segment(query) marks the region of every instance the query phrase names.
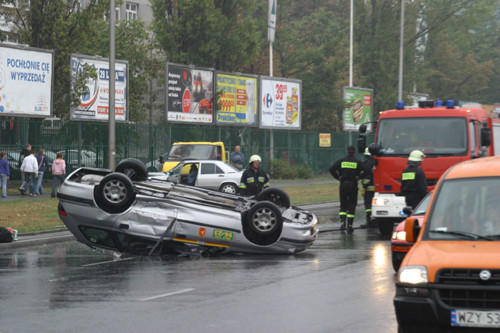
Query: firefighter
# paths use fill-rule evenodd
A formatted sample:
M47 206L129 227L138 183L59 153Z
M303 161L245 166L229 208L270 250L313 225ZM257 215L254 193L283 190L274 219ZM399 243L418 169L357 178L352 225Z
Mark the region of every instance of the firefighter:
M358 190L358 180L363 174L363 164L354 155L355 149L352 145L347 148L347 155L333 163L328 170L334 178L340 181L340 209L339 213L341 225L340 226L341 231L346 230L346 221L347 223L347 229L350 234L353 230L353 223L355 215L355 210L357 202Z
M240 194L244 196L254 196L258 194L265 188L270 186L268 177L266 173L260 168L261 160L260 156L256 155L252 155L249 160L249 167L243 172L240 183Z
M424 153L418 150L415 150L410 153L409 158L407 164L409 165L404 171L403 169L401 180L402 180L401 191L404 196L406 201L406 205L415 208L419 202L423 199L428 192L425 174L424 174L423 170L419 168L425 156Z
M365 173L362 180L362 185L363 187L362 194L364 201L365 213L366 219L366 223L359 226L362 228L375 227L374 221L371 219L372 205L372 200L374 196L373 170L374 164L373 159L367 146L365 150L364 154L366 158L363 164L364 169Z

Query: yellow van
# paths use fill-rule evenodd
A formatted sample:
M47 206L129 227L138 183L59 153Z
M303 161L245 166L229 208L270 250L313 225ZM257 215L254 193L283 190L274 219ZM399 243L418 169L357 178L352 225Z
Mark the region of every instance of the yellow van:
M163 163L162 172L166 173L173 169L176 166L183 160L187 160L191 159L196 160L221 160L226 162L227 160L224 144L223 142L175 142L172 146L166 160L159 162Z
M415 243L403 261L396 278L396 292L394 304L400 332L463 332L500 331L500 156L475 159L460 163L447 170L440 179L432 196L420 230L416 218L411 218L405 223L406 241Z

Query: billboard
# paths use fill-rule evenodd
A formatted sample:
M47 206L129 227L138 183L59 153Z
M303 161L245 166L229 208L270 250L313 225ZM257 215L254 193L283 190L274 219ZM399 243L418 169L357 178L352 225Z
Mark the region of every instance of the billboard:
M242 125L257 126L257 101L258 97L257 82L257 76L243 75L235 75L217 72L216 75L216 91L222 93L219 97L219 105L221 109L216 111L215 121L217 125Z
M344 96L345 108L343 114L343 131L358 131L360 124L367 124L367 132L372 130L373 109L372 111L373 91L372 89L349 87L344 87Z
M214 70L203 69L175 64L167 63L166 70L166 95L167 101L166 105L167 121L172 122L194 123L201 124L213 124L213 102Z
M26 47L22 48L4 44L0 44L0 116L49 117L52 115L52 94L53 72L53 51L30 48Z
M80 105L70 108L70 119L75 120L86 120L109 121L109 60L107 59L75 54L71 55L71 82L73 86L76 78L83 69L84 64L95 68L98 75L97 79L89 79L86 84L87 88L87 94L80 96ZM115 121L126 121L128 117L127 103L128 99L128 63L125 61L115 60Z
M300 130L302 114L301 111L301 80L297 80L269 77L260 77L260 128L295 129Z

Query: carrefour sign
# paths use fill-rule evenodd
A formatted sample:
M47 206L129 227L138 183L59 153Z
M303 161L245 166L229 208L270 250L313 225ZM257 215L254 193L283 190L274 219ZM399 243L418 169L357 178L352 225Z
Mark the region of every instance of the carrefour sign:
M297 80L269 77L261 77L260 86L260 128L267 128L294 129L300 129L302 115L301 106L302 102L301 93L301 80Z

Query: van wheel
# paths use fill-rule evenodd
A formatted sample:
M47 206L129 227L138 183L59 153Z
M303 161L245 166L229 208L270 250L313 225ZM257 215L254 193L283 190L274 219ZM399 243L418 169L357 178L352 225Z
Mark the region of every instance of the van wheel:
M133 203L136 197L136 193L131 180L124 174L115 172L107 175L101 181L94 189L94 198L98 207L104 211L111 214L118 214L127 210Z
M289 208L290 206L290 200L288 194L284 191L278 188L267 188L262 191L256 196L256 200L259 201L268 201L272 202L278 206L280 207Z
M114 171L127 175L130 180L134 181L138 181L147 180L148 176L148 171L144 163L138 159L132 158L126 158L119 163Z
M283 223L283 219L279 208L275 204L271 202L263 201L264 202L259 202L252 206L248 212L247 217L247 223L251 231L256 234L265 236L276 233L281 231Z

